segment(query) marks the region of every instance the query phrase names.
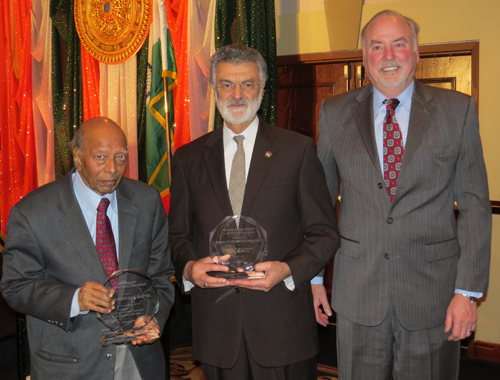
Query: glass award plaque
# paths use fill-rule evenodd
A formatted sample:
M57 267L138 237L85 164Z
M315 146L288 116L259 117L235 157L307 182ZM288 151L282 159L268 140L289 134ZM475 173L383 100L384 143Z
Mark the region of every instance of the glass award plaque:
M217 264L224 265L229 267L229 272L210 272L209 274L216 277L235 278L265 278L264 272L254 272L255 265L263 260L267 253L267 233L255 220L247 216L240 216L238 225L236 224L237 216L227 216L223 221L216 226L210 234L209 241L209 248L210 256Z
M108 314L97 313L97 318L112 331L101 336L101 345L105 347L115 344L121 344L131 342L136 339L145 337L158 338L157 332L151 328L146 328L146 326L155 316L159 310L159 296L155 287L150 278L141 269L117 270L102 284L109 289L114 289L115 292L112 298L115 302L115 309Z

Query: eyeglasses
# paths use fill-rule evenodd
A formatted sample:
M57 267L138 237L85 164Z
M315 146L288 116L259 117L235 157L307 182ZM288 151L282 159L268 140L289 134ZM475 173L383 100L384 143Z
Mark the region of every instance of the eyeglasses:
M234 91L237 85L240 86L241 91L246 92L253 92L260 84L260 82L254 83L256 82L231 83L233 82L226 81L228 82L223 82L217 86L216 87L220 90L227 93Z

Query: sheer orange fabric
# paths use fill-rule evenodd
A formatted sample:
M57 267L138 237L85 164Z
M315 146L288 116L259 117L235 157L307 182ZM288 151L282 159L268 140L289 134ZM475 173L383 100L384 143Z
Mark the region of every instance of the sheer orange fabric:
M100 116L99 89L99 61L90 55L83 45L81 45L82 78L83 104L83 117L84 121L94 117Z
M11 207L25 195L37 186L37 176L32 104L31 68L31 1L4 1L0 9L0 20L4 20L0 29L0 49L5 57L0 60L0 135L1 139L0 158L0 184L1 188L0 205L1 228L4 233Z
M188 9L189 1L185 0L165 0L166 14L174 48L177 68L178 81L177 86L174 90L175 125L174 140L175 148L179 147L191 141L191 137L189 117L190 108L189 104L188 67L187 53L188 49Z

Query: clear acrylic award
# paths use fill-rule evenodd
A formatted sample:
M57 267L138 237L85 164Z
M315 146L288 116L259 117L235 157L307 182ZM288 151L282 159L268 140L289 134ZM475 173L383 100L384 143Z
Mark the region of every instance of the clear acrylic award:
M158 338L157 332L153 329L147 327L148 323L153 319L159 310L159 295L151 279L141 269L117 270L102 284L109 289L114 289L115 291L113 298L115 302L115 309L108 314L97 313L97 318L112 331L101 336L101 345L105 347L115 344L121 344L130 342L138 338L142 338L146 336L153 338Z
M236 224L237 216L228 216L214 228L209 237L209 250L211 258L218 264L229 266L229 272L210 272L209 274L216 277L235 278L265 278L264 272L254 272L255 265L263 260L267 253L267 233L255 220L247 216L240 216L238 225Z

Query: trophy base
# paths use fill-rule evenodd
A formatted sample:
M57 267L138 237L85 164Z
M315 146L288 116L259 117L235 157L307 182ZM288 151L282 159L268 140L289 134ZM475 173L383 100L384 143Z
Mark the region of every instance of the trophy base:
M206 273L208 274L208 275L213 277L231 279L262 279L266 278L266 276L264 272L247 271L248 272L236 272L232 271L228 272L212 271L210 271Z
M144 336L145 334L137 330L135 334L131 331L127 332L121 333L109 333L105 334L101 337L100 342L102 347L108 347L114 345L119 345L129 343ZM147 331L149 336L156 335L156 338L159 338L159 335L152 329Z

